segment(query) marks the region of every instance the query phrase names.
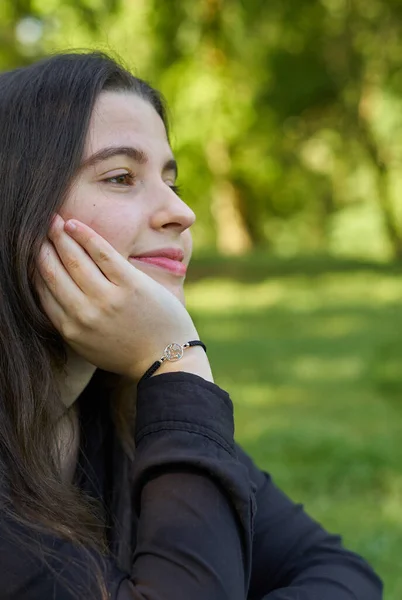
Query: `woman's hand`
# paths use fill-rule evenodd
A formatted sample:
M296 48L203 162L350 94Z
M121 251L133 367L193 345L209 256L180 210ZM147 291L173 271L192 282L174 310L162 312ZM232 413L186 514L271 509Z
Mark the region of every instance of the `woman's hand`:
M124 259L107 241L86 225L74 219L76 230L68 234L64 229L64 220L57 214L48 235L52 243L44 242L40 252L35 283L43 307L50 320L65 340L77 353L96 366L109 371L123 374L138 380L155 360L159 359L168 344L174 342L183 343L192 339L198 339L198 333L187 310L172 293ZM208 361L204 352L200 347L186 350L184 358L195 351L188 364L194 364L194 359L206 361L210 373ZM197 368L188 369L197 373ZM169 369L162 370L182 370L177 368Z

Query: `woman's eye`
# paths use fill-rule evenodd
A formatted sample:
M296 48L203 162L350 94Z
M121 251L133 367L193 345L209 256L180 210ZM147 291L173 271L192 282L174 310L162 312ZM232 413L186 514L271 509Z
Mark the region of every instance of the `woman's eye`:
M123 173L106 179L102 181L109 183L126 186L134 185L133 184L135 180L135 176L131 173Z

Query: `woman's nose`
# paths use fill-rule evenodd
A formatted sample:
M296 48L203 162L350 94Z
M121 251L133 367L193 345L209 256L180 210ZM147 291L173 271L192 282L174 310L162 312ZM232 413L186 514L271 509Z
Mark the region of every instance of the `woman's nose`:
M175 229L180 233L192 226L196 219L195 212L171 189L165 185L166 189L159 193L157 204L154 208L151 217L151 226L155 229Z

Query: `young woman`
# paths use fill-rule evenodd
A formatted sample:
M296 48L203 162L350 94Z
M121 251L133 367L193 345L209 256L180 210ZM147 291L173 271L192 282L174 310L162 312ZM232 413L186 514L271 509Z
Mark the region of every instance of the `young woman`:
M184 304L183 285L192 247L190 229L196 216L176 193L177 166L169 143L166 115L160 95L102 53L60 54L0 76L0 507L0 599L5 600L37 600L81 598L123 600L381 600L382 583L363 559L343 548L338 537L330 535L285 496L233 441L233 406L227 393L215 384L204 347L185 343L201 340Z

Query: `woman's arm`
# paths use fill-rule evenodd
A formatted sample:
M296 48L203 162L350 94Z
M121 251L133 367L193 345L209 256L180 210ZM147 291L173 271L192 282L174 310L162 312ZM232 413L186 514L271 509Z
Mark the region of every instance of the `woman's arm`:
M228 395L214 384L194 374L177 372L161 374L145 381L138 386L136 436L136 455L134 463L134 506L138 519L137 543L131 573L121 573L110 558L106 563L107 569L106 577L111 600L245 600L251 571L252 523L255 502L247 468L238 461L233 436L233 407ZM74 596L62 583L60 575L74 588L93 585L91 565L78 566L83 557L78 549L66 542L59 542L50 536L40 542L51 544L58 557L50 563L41 560L39 543L37 557L27 556L22 546L13 545L3 533L0 517L0 599L5 600L37 600L41 598L73 600ZM95 600L100 597L94 593L81 596Z
M275 486L268 474L259 470L248 456L238 447L238 457L248 469L251 479L257 487L256 495L257 507L253 545L253 560L249 596L251 600L382 600L382 583L368 564L359 556L345 549L342 545L339 537L331 535L305 513L301 505L294 504L288 497Z
M179 372L159 375L139 385L137 403L135 478L135 509L139 520L132 578L139 592L147 598L185 600L246 600L251 567L252 529L254 498L246 467L238 461L233 436L233 407L228 394L212 383L194 374Z

